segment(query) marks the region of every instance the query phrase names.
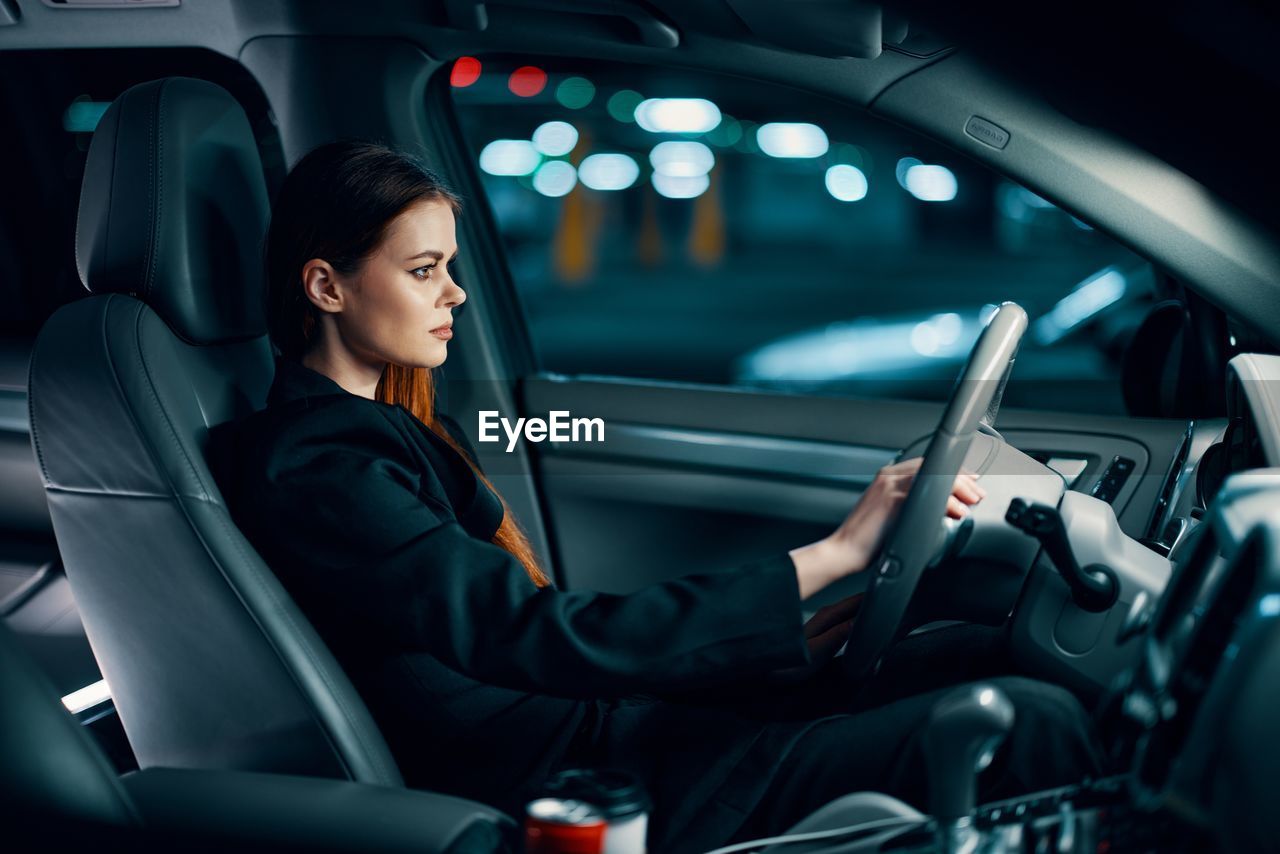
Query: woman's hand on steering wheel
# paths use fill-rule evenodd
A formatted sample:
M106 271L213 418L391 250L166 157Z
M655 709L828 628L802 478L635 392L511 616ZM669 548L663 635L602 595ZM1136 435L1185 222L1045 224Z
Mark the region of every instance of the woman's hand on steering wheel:
M882 467L850 513L830 538L840 548L846 551L853 565L860 570L870 565L883 544L885 534L910 491L913 480L923 461L923 457L915 457ZM955 481L946 508L946 517L960 519L969 513L968 506L978 503L987 493L978 483L976 474L963 469Z
M882 467L847 517L834 532L821 540L789 552L796 565L801 599L806 599L827 585L841 578L861 571L868 567L880 551L888 529L909 494L914 478L922 463L922 458L916 457ZM968 505L977 504L985 495L985 490L977 484L975 473L962 470L955 480L946 508L946 516L962 519L968 512Z
M886 533L909 493L914 479L923 461L920 456L881 467L871 484L836 531L822 541L791 552L801 576L801 596L805 599L804 569L819 566L816 561L831 562L838 568L828 580L860 571L870 565L882 546ZM782 686L807 680L831 660L847 640L854 620L861 606L864 594L858 593L821 608L805 623L804 630L811 660L807 665L771 671L767 677L770 684ZM958 519L968 514L968 506L978 503L986 494L973 472L962 470L953 484L946 508L946 516ZM824 558L812 558L810 550L816 547L826 547Z

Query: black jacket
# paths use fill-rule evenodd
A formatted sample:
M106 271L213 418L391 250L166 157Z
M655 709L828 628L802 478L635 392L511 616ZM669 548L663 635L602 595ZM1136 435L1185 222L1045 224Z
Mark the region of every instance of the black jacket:
M513 555L489 541L502 519L502 505L451 447L404 408L363 398L296 361L281 359L265 410L214 431L210 447L216 475L235 519L344 665L383 730L409 784L467 796L518 812L531 787L569 758L587 757L617 707L655 702L658 694L809 662L794 566L785 551L721 572L693 566L690 574L624 595L536 587ZM469 450L469 442L455 421L440 421Z

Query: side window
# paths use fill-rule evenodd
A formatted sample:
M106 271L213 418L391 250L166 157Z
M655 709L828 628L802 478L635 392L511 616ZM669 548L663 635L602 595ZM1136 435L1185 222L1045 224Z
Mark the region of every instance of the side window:
M1012 299L1033 319L1005 400L1009 405L1122 413L1118 363L1124 343L1152 301L1153 273L1147 262L1040 197L954 151L858 110L805 92L733 78L624 65L486 57L458 59L450 76L456 109L504 242L541 367L548 370L782 389L817 394L944 400L993 305Z

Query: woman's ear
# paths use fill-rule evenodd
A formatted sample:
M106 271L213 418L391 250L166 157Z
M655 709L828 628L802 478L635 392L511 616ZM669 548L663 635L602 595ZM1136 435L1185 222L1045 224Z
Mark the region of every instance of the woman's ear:
M343 310L345 292L334 270L328 262L318 258L309 260L302 268L302 280L304 293L309 301L323 312L338 313Z

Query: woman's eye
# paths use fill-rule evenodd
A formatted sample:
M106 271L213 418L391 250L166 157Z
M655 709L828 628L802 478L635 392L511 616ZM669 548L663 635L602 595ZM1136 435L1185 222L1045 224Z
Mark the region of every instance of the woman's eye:
M410 272L420 279L426 280L430 278L430 272L435 268L436 264L432 264L417 268ZM422 273L426 270L425 274Z

